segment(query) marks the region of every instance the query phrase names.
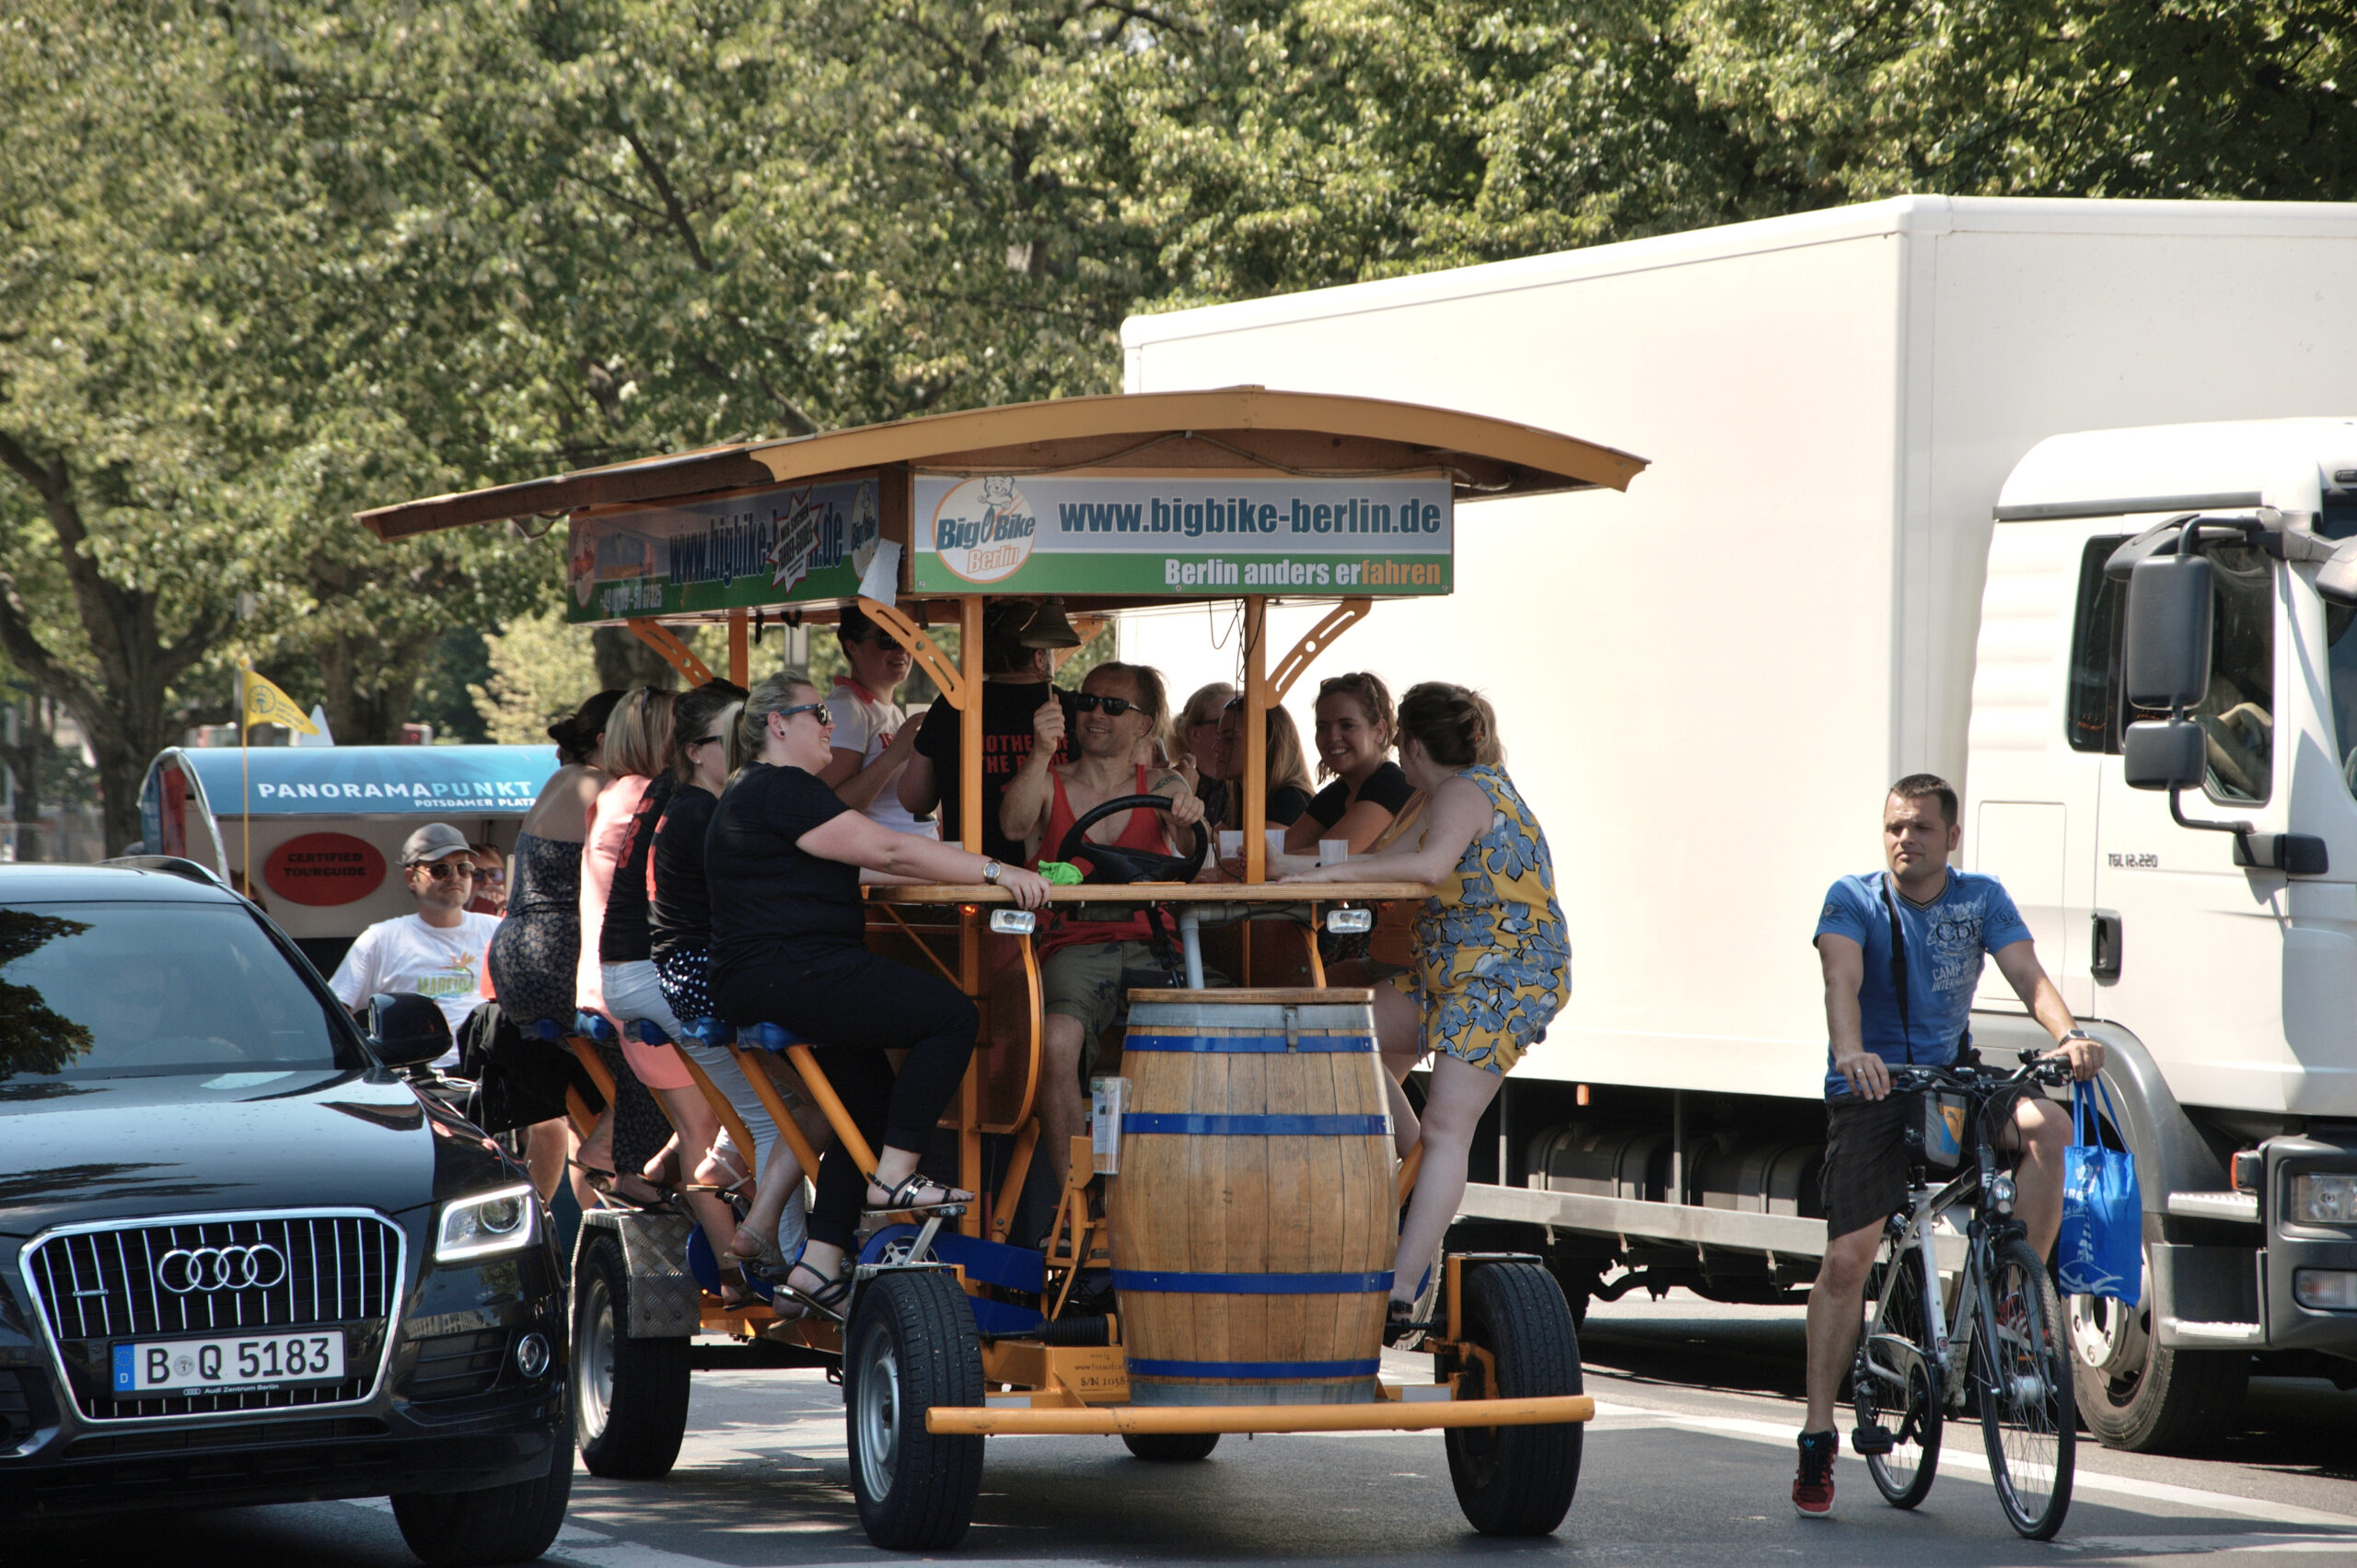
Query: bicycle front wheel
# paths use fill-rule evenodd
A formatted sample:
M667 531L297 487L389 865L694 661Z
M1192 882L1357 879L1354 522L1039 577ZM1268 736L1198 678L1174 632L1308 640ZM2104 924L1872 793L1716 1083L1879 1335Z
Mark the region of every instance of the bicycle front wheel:
M2059 1331L2060 1305L2045 1264L2018 1236L1996 1249L1974 1345L1974 1365L1988 1458L1999 1499L2012 1527L2026 1539L2049 1539L2059 1530L2069 1507L2073 1475L2076 1413L2069 1353Z
M1942 1434L1941 1394L1938 1376L1927 1358L1931 1343L1922 1254L1912 1247L1878 1260L1871 1283L1875 1307L1853 1370L1853 1403L1859 1426L1880 1428L1894 1437L1890 1453L1866 1457L1868 1472L1887 1502L1898 1508L1914 1508L1928 1493L1935 1478Z

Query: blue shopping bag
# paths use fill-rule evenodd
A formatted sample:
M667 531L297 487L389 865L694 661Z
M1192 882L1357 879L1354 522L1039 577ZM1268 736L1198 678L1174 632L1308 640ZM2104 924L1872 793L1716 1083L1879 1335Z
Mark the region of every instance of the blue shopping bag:
M2132 1308L2140 1303L2142 1279L2142 1211L2140 1189L2131 1153L2103 1146L2095 1103L2096 1092L2102 1093L2104 1113L2119 1125L2107 1091L2097 1078L2093 1085L2077 1083L2073 1094L2074 1140L2066 1151L2063 1214L2059 1245L2059 1281L2061 1293L2111 1297Z

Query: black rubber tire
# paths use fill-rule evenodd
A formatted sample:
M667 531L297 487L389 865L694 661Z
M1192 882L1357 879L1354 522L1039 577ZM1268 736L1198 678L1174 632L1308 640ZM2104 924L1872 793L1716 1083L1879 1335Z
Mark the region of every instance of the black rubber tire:
M399 1528L412 1552L430 1568L486 1568L490 1565L529 1562L540 1557L554 1541L565 1517L574 1472L574 1435L569 1423L557 1434L548 1474L533 1480L467 1493L401 1494L389 1499Z
M591 1474L609 1479L656 1479L668 1474L676 1460L687 1425L691 1366L690 1338L632 1339L626 1335L630 1278L621 1238L610 1231L594 1232L583 1249L574 1285L571 1360L573 1400L582 1459Z
M979 1493L984 1446L981 1436L937 1435L925 1431L925 1412L933 1406L980 1406L984 1397L979 1341L968 1300L946 1273L926 1271L884 1272L865 1290L845 1341L844 1384L851 1483L863 1526L874 1545L888 1551L932 1551L954 1547L968 1531Z
M1124 1434L1122 1440L1131 1453L1139 1459L1160 1462L1181 1462L1201 1460L1208 1458L1216 1446L1220 1434L1216 1433L1157 1433L1154 1434Z
M1482 1388L1487 1374L1479 1360L1468 1357L1458 1388L1465 1397L1527 1398L1580 1394L1584 1389L1577 1334L1563 1292L1545 1268L1521 1262L1463 1265L1463 1332L1468 1342L1488 1352L1496 1367L1496 1389ZM1583 1452L1584 1424L1569 1423L1446 1430L1446 1446L1452 1481L1465 1517L1482 1534L1535 1537L1550 1533L1563 1521L1575 1494Z
M1991 1337L1996 1326L1984 1319L1978 1325L1973 1342L1974 1371L1991 1480L2008 1521L2025 1539L2049 1540L2061 1527L2071 1502L2077 1426L2071 1354L2061 1342L2060 1304L2044 1260L2016 1236L1996 1248L1988 1289L1990 1301L2000 1306L2017 1294L2025 1310L2019 1321L2007 1327L2002 1350ZM2028 1402L2016 1401L2000 1390L2008 1380L2035 1380L2042 1394Z
M1936 1477L1943 1429L1943 1390L1921 1363L1910 1369L1910 1386L1903 1394L1859 1371L1853 1372L1853 1408L1858 1424L1878 1423L1899 1439L1890 1455L1866 1457L1869 1476L1888 1504L1908 1510L1924 1501ZM1903 1337L1920 1348L1927 1342L1925 1304L1928 1298L1920 1251L1910 1249L1893 1257L1887 1253L1877 1260L1870 1290L1875 1308L1867 1327L1868 1333ZM1861 1363L1872 1349L1871 1338L1861 1346Z
M2106 1447L2142 1453L2192 1453L2203 1449L2237 1429L2236 1418L2247 1388L2251 1356L2241 1351L2192 1351L2160 1347L2152 1330L2153 1282L2148 1265L2138 1307L2072 1297L2065 1311L2073 1319L2092 1314L2102 1327L2093 1337L2106 1347L2095 1359L2118 1364L2101 1367L2091 1364L2077 1332L2070 1333L2077 1407L2090 1433Z

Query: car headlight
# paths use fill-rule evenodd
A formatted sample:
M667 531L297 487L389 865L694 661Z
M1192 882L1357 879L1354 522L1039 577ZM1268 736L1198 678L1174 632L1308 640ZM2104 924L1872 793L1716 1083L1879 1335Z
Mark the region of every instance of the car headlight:
M2294 1220L2315 1224L2345 1225L2357 1223L2357 1173L2316 1172L2294 1175L2291 1184L2291 1207Z
M477 1259L517 1250L532 1242L536 1234L537 1197L530 1184L518 1184L447 1203L441 1217L435 1251L436 1262Z

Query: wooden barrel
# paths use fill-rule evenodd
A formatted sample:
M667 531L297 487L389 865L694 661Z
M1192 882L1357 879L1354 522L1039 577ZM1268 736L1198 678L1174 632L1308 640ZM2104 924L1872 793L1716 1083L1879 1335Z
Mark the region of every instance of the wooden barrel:
M1360 990L1136 991L1121 1056L1131 1092L1122 1127L1120 1174L1107 1182L1115 1282L1132 1402L1139 1404L1331 1403L1373 1400L1397 1237L1396 1165L1385 1082L1375 1046L1370 992Z

